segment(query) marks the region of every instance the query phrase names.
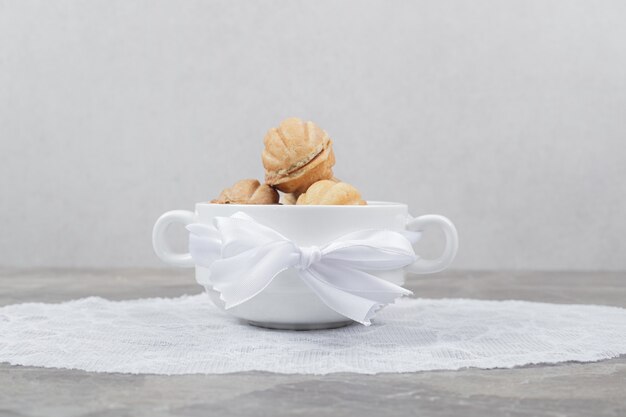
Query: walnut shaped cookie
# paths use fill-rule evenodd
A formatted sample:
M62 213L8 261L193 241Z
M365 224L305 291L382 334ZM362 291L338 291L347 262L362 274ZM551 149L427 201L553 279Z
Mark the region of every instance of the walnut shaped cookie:
M280 123L279 127L270 129L264 139L265 147L262 156L262 160L266 174L266 183L285 193L301 194L308 189L310 185L320 180L333 178L332 166L336 163L332 147L332 142L327 133L314 123L309 121L304 121L298 118L288 118Z
M356 188L349 184L344 182L335 182L331 180L321 180L310 186L307 191L299 196L296 205L364 205L368 204L361 198L360 192Z
M281 195L280 203L284 205L295 205L297 202L298 197L303 193L286 193ZM329 180L337 183L341 182L341 180L335 177L333 177Z
M223 190L217 198L211 201L211 203L220 204L277 204L279 200L278 192L270 186L266 184L261 184L257 179L245 179L239 181L232 186Z

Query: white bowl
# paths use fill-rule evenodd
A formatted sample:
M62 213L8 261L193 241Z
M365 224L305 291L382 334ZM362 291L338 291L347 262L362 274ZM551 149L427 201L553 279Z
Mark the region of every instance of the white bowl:
M190 253L176 254L171 252L164 236L165 230L173 223L189 224L194 223L212 224L215 217L226 217L242 211L258 222L274 229L300 246L319 246L348 233L366 229L386 229L396 231L411 230L418 231L432 224L441 228L446 237L446 244L442 255L438 259L430 260L420 258L407 268L389 271L367 271L381 278L399 285L404 284L405 270L420 274L437 272L446 268L453 260L458 247L458 237L455 227L447 218L437 215L426 215L416 218L410 217L406 204L369 201L367 205L361 206L256 205L219 204L198 203L194 212L179 210L167 212L158 219L153 229L153 245L156 253L166 263L186 267L196 266L196 277L199 282L210 282L208 269L195 265ZM292 268L278 274L267 288L246 302L225 311L251 324L264 327L282 329L316 329L340 327L353 322L327 306L307 286ZM205 286L214 303L221 308L225 308L218 294L209 286Z

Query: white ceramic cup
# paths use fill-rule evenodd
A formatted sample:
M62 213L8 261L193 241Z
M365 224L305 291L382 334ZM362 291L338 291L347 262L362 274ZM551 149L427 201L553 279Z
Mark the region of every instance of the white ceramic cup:
M407 268L390 271L367 272L399 285L404 284L405 271L420 274L435 273L447 268L455 257L458 247L458 235L455 227L449 219L439 215L425 215L415 218L409 215L407 204L369 201L366 206L280 205L249 205L197 203L194 212L183 210L168 211L159 218L153 227L153 246L156 253L165 263L183 267L196 267L196 278L203 282L208 275L208 269L195 265L190 253L172 253L164 236L166 230L173 222L185 225L196 223L212 225L214 217L231 215L237 212L244 212L260 223L269 226L301 246L319 246L348 233L366 229L386 229L396 231L408 230L419 231L431 226L439 227L445 236L445 246L440 257L433 259L419 258ZM289 269L280 273L264 291L248 301L228 310L229 313L252 324L271 328L294 329L314 329L338 327L352 322L328 307L300 280L295 270ZM214 289L206 287L207 291L216 305L223 308L223 303Z

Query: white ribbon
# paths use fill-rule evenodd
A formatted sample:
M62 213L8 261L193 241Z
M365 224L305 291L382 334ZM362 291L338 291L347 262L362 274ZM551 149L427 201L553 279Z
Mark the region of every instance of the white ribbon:
M249 300L264 290L279 273L289 268L296 268L300 277L308 286L326 305L340 314L365 325L371 325L370 320L379 308L393 302L397 298L412 292L364 271L382 271L399 269L414 262L416 258L410 239L419 237L418 235L387 230L366 230L350 233L321 246L300 247L284 236L272 229L259 223L244 213L239 212L229 217L215 217L213 226L197 223L186 226L190 233L190 253L196 264L208 268L210 272L210 282L201 282L219 292L227 310Z

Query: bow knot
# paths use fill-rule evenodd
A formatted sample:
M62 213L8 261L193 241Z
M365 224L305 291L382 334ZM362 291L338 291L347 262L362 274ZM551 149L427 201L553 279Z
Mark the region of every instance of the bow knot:
M400 232L388 230L362 230L342 236L322 246L299 247L288 238L269 227L259 223L244 213L239 212L229 217L214 217L214 227L204 224L191 224L187 228L190 232L189 249L195 264L209 269L209 281L199 283L219 292L226 309L238 306L264 291L276 276L288 268L296 268L299 276L316 295L330 308L344 316L366 325L370 325L370 319L379 308L392 302L397 298L412 292L368 272L398 270L414 262L416 258L411 242Z
M320 261L322 256L322 252L318 246L311 246L307 247L300 247L300 254L299 263L295 267L300 270L308 269L311 265Z

